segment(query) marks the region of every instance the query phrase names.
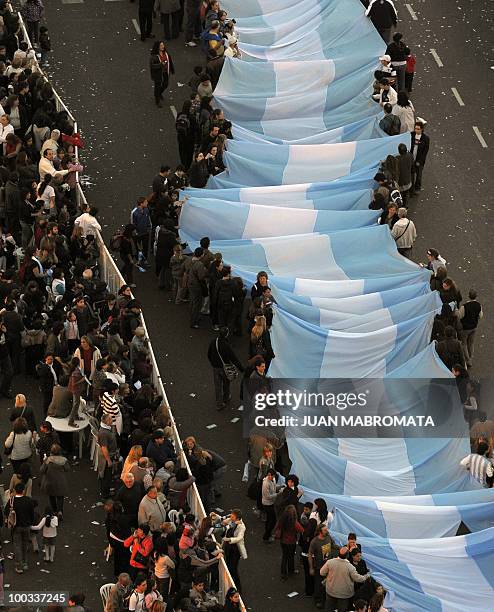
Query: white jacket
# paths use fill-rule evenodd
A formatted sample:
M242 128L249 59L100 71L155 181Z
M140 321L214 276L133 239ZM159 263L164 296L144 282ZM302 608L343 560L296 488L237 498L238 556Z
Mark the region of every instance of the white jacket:
M69 172L69 170L63 170L57 171L54 166L52 162L45 157L41 157L39 164L39 170L40 180L42 181L46 174L50 174L55 178L60 178L66 176Z
M405 217L399 219L392 228L391 233L396 242L397 248L411 248L416 240L417 234L414 222Z
M81 227L84 236L93 235L97 235L97 231L101 231L101 227L96 218L88 213L84 213L76 218L74 222L77 225Z
M401 126L400 133L410 133L414 131L415 121L415 110L412 103L410 102L409 106L405 107L400 106L397 104L393 105L392 114L398 116L401 122Z
M248 555L246 549L244 539L246 528L244 523L241 520L235 527L234 535L230 538L227 538L227 541L231 544L236 544L239 550L240 555L242 559L247 559ZM229 522L227 520L227 525Z

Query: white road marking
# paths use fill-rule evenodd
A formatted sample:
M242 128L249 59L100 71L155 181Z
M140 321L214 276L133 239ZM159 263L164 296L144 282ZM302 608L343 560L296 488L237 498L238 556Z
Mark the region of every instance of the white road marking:
M132 19L132 22L137 33L140 37L141 33L140 28L138 23L136 19Z
M412 19L412 20L417 21L418 19L418 18L411 5L409 4L405 4L406 7Z
M170 108L172 114L175 120L177 117L177 111L175 107L176 106L171 105Z
M451 90L459 105L460 106L465 106L465 104L462 99L458 91L455 87L452 87Z
M84 3L84 0L62 0L62 3L65 4L80 4Z
M443 67L443 64L435 49L430 49L430 53L431 53L438 66L439 67Z
M488 146L479 129L477 126L473 126L473 130L479 141L483 149L484 148L488 148Z

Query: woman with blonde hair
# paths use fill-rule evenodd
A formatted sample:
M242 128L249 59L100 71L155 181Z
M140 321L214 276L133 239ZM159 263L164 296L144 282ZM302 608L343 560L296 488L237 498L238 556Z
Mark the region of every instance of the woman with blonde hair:
M29 428L32 432L36 432L37 428L36 421L33 409L28 405L27 400L24 394L17 394L15 398L14 409L13 407L12 411L9 416L9 420L13 422L20 417L24 418L27 421Z
M264 358L266 365L265 371L267 372L272 359L276 357L272 348L270 334L267 328L266 319L263 314L257 314L255 317L255 322L250 334L249 358L259 355Z
M126 459L125 459L123 467L120 477L123 481L125 474L129 473L134 466L138 465L139 460L142 456L143 453L141 445L133 445L130 449Z

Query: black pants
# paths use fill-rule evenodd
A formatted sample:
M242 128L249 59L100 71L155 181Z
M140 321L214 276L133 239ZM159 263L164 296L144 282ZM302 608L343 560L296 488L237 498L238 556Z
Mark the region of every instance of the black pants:
M192 139L180 138L178 141L179 154L181 163L188 169L192 162L194 147L194 143Z
M190 325L198 325L201 316L200 312L202 307L203 298L202 291L201 287L189 287L190 311Z
M125 547L122 542L120 542L110 537L110 543L112 547L113 551L114 571L114 576L118 577L120 573L128 572L129 567L130 555L130 549Z
M199 38L201 34L200 5L200 1L196 0L186 0L185 6L186 18L185 42L190 42L194 38Z
M309 562L307 556L301 555L301 559L304 571L305 587L305 595L310 596L314 595L314 583L315 577L310 574Z
M0 387L0 393L5 394L9 392L12 379L13 379L14 373L12 366L11 360L9 355L7 355L0 359L0 374L2 377L2 381Z
M137 245L140 250L143 254L145 260L148 260L147 259L149 255L149 243L150 235L148 231L146 234L139 235L137 239Z
M213 368L213 372L215 392L215 398L217 406L219 406L227 402L230 398L230 381L228 380L222 367L220 368Z
M127 284L129 284L129 285L134 283L133 277L134 273L134 265L132 262L126 261L122 264L121 272Z
M30 462L30 457L27 457L27 458L19 460L17 460L11 459L10 461L15 474L17 472L21 464Z
M42 397L42 406L43 414L46 416L48 408L52 400L53 392L53 388L48 388L50 389L41 389Z
M164 36L165 40L175 39L179 36L180 22L180 10L170 14L161 14L161 19L163 24L164 32Z
M414 73L410 73L406 72L405 75L405 88L409 94L412 92L412 88Z
M229 545L225 557L225 561L232 578L236 586L238 591L241 592L241 584L239 575L238 570L238 566L240 559L240 554L237 545Z
M152 11L139 11L138 16L141 35L141 40L144 40L151 35L152 31Z
M274 508L274 505L263 505L263 509L266 514L265 533L264 531L263 540L267 541L271 536L274 528L276 524L276 516Z
M39 21L28 21L26 22L27 32L31 43L38 43L39 39Z
M409 193L413 194L416 191L422 189L422 180L423 166L414 164L412 167L412 186Z
M112 482L113 475L113 471L112 466L105 465L105 470L102 477L100 479L100 491L103 497L108 498L110 497L110 489Z
M49 496L50 505L54 513L61 512L63 513L64 501L64 496Z
M282 554L281 563L281 575L286 576L289 574L293 574L295 569L294 562L295 552L296 548L296 544L285 544L281 543Z

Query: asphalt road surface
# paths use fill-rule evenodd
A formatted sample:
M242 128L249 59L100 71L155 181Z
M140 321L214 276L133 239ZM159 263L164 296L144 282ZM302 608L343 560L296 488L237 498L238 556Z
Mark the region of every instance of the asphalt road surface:
M478 336L474 376L490 376L494 352L490 342L494 325L489 304L494 293L492 233L490 227L492 212L493 89L492 14L489 0L420 2L412 0L409 10L399 2L400 30L418 58L412 97L417 113L427 120L431 146L420 196L412 200L410 210L419 234L414 258L423 262L428 247L437 247L447 260L449 272L466 295L470 286L477 289L486 314ZM188 81L195 65L203 63L199 50L186 48L181 38L168 44L177 70L160 110L154 104L148 66L150 43L140 41L133 20L137 19L137 6L124 0L53 0L45 7L53 48L48 71L58 91L76 117L87 146L82 155L89 182L86 191L88 201L98 207L105 236L127 221L137 196L149 194L151 180L161 163L178 164L173 113L189 95ZM183 437L192 433L203 446L219 451L229 463L220 505L225 509L240 507L245 511L249 559L240 564L245 603L252 609L294 612L314 608L302 595L287 597L292 591L303 593L302 575L282 584L279 578L279 545L261 545L261 523L255 517L240 478L245 458L245 442L242 438L241 422L230 422L240 414L236 406L219 414L214 409L212 378L206 358L207 345L213 336L206 324L199 331L189 330L187 308L170 303L168 294L159 291L152 271L138 276L136 295L143 303L145 317L170 402ZM98 607L97 587L112 576L102 557L102 527L91 522L102 522L102 510L96 506L96 479L86 463L78 467L71 505L59 540L57 560L45 575L38 566L28 575L14 578L19 589L35 584L55 589L63 585L72 590L79 586L87 593L89 606ZM236 339L234 347L243 358L247 354L246 339ZM155 21L154 34L161 35L161 26ZM477 126L484 147L472 127ZM7 572L6 582L13 581Z

